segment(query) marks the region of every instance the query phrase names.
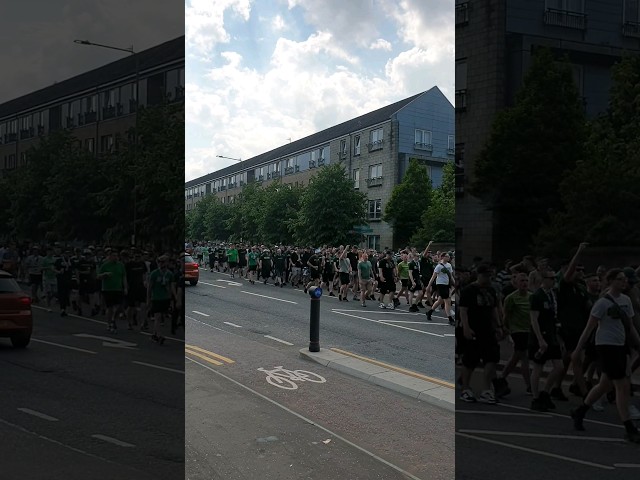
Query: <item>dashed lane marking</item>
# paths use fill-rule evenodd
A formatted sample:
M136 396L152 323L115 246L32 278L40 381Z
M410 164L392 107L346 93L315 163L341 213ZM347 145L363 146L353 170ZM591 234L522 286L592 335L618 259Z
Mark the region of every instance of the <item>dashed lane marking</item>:
M209 286L210 286L223 289L225 289L228 287L213 284L202 281L198 282Z
M122 447L129 448L135 447L135 445L117 439L112 437L107 436L100 434L95 434L91 437L101 440L117 445Z
M546 414L523 413L505 412L488 411L466 410L456 409L456 414L471 414L486 415L509 416L534 417L535 418L552 418L552 415Z
M29 409L30 408L18 408L18 410L28 414L31 415L50 421L58 421L60 420L56 418L37 411Z
M227 321L223 322L224 324L238 328L243 328L242 326L229 322L225 322Z
M293 301L285 300L273 297L267 296L245 291L241 291L241 293L243 293L256 296L278 301L297 305L298 303Z
M421 333L442 338L444 338L444 335L425 331L403 326L402 325L398 325L391 323L385 323L384 321L371 319L364 317L359 316L350 314L335 310L331 312L341 315L347 316L364 320L369 321L375 323L386 325L398 328L404 329Z
M498 431L487 430L460 429L458 431L462 433L475 434L521 437L532 438L558 439L565 440L582 440L606 442L611 442L616 443L625 442L624 438L614 437L597 437L574 435L546 434L521 432Z
M211 315L198 311L193 311L191 312L202 316L208 317Z
M294 344L283 340L269 335L264 335L264 337L290 346L293 346Z
M76 351L79 351L85 353L93 354L97 354L97 352L87 350L79 348L47 341L32 338L31 341L44 344L51 345Z
M173 372L185 375L185 372L180 370L174 369L167 367L160 366L143 362L136 361L132 361L132 363L149 367L164 370Z

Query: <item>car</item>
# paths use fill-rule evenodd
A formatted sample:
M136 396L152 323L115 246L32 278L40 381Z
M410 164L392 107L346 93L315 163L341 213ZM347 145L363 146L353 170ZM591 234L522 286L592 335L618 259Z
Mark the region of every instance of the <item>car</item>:
M6 271L0 269L0 337L9 337L14 348L25 348L30 343L33 327L33 321L31 305L31 298L27 293L23 292L13 275Z
M184 267L184 273L185 281L189 281L190 285L194 286L198 283L199 279L199 264L195 261L191 255L187 254L183 255Z

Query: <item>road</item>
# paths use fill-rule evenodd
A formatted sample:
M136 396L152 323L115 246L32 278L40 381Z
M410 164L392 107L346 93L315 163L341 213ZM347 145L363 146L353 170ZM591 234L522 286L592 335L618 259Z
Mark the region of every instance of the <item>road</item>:
M21 478L33 480L59 478L70 479L175 480L184 478L184 340L176 336L160 346L150 341L149 336L124 330L115 335L108 334L105 321L99 318L61 317L56 313L34 307L34 330L32 342L26 350L14 350L7 339L0 339L0 376L2 383L0 398L0 436L3 440L0 456L1 478Z
M341 302L335 297L329 297L326 291L321 300L320 329L320 342L322 347L336 347L450 382L454 382L454 333L441 311L434 314L432 322L427 321L424 312L410 313L405 302L395 311L378 309L377 302L368 301L365 309L357 301ZM201 270L198 286L186 288L186 315L201 321L214 321L218 327L270 345L275 345L282 342L303 346L308 345L310 300L308 295L289 286L282 288L259 283L252 285L244 280L220 273Z
M454 413L300 358L300 350L309 344L309 296L290 287L281 288L260 283L251 285L243 280L202 270L200 284L186 289L186 382L187 478L191 480L230 479L348 478L353 479L450 479L454 477ZM437 378L453 379L453 332L442 316L429 323L424 314L410 314L406 306L394 311L380 311L372 301L365 310L355 301L346 303L325 295L321 300L320 341L322 348L335 347ZM268 372L283 366L291 389L280 388L267 381Z
M508 379L513 392L497 405L489 405L468 403L458 400L456 406L456 480L478 480L487 478L532 480L542 478L561 478L567 480L590 478L607 479L636 479L640 473L640 446L622 441L624 430L616 414L615 405L607 405L604 412L589 412L585 421L586 432L575 432L568 411L580 403L577 397L569 394L569 401L563 402L555 401L556 410L543 413L530 411L531 396L526 395L523 379L514 374ZM475 379L479 378L480 372L475 372ZM476 382L473 386L478 392L479 387ZM568 393L568 385L563 389Z

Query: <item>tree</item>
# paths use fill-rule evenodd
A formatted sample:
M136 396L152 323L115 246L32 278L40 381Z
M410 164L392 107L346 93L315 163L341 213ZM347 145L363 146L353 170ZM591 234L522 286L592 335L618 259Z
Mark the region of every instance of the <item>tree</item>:
M586 120L584 109L567 60L557 62L549 50L539 48L532 57L532 64L526 75L513 107L502 111L496 116L489 139L478 157L475 168L475 181L471 184L470 192L481 199L494 214L494 236L503 248L509 246L519 249L528 248L541 223L549 218L549 208L560 204L559 188L563 177L576 166L577 162L584 157L584 143L587 135Z
M288 227L290 220L295 218L299 209L303 192L302 187L296 187L288 185L283 185L279 179L268 186L265 190L264 204L261 210L262 215L260 228L261 238L266 242L276 244L288 244L293 243L294 238Z
M392 225L394 236L394 247L406 245L411 237L421 227L421 218L431 203L432 191L432 184L425 168L420 165L417 160L412 159L402 182L394 187L391 197L385 209L383 220Z
M351 243L356 241L358 237L356 233L351 233L354 226L366 224L366 195L355 190L352 182L345 174L344 167L338 163L323 167L313 178L313 180L304 190L298 212L289 222L289 228L297 243L312 245Z
M540 230L536 238L537 248L544 253L555 251L568 252L572 246L583 241L600 246L627 246L640 244L640 218L636 214L640 209L640 113L640 58L636 56L627 56L612 69L612 86L609 109L606 113L594 121L585 149L585 155L565 177L560 186L563 207L554 212L550 219Z
M227 227L229 234L234 240L257 241L259 238L264 216L263 210L265 202L265 192L260 183L253 182L244 186L241 192L230 207L227 222Z
M455 164L451 162L444 164L443 171L443 180L441 185L433 191L431 202L428 208L422 215L421 220L422 224L418 231L411 238L411 245L425 245L430 241L450 243L455 242Z

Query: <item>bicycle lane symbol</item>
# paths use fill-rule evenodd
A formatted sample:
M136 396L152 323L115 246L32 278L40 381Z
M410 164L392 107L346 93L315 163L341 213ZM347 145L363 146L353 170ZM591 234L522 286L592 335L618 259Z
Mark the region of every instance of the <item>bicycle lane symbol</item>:
M295 382L300 382L325 383L327 379L315 373L302 370L289 370L285 369L281 366L278 366L271 370L263 368L256 369L267 374L266 381L270 384L279 388L290 390L295 390L299 387Z

